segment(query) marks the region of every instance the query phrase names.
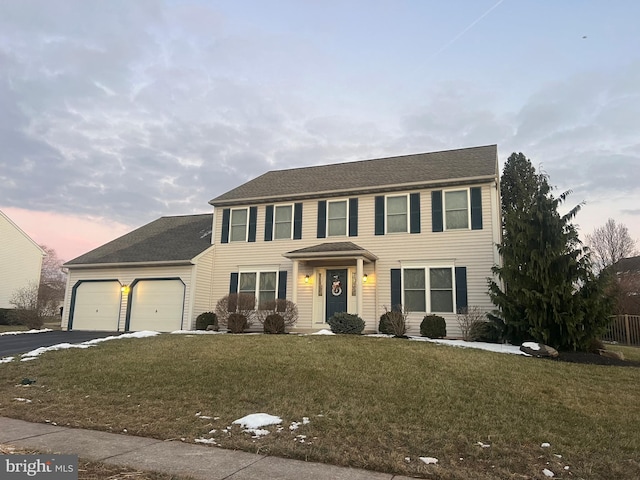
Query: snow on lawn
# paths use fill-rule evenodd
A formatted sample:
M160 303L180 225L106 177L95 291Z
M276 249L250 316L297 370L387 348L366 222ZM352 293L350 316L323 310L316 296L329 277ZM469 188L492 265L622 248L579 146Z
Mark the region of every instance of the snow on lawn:
M0 336L5 335L31 334L42 333L52 331L54 330L46 328L44 329L34 329L26 331L14 331L4 332L0 333Z
M13 361L14 357L3 357L5 358L0 358L0 364L4 363L8 363L12 361Z
M232 422L232 424L237 424L244 428L251 429L258 429L265 426L274 425L282 423L282 419L280 417L264 413L253 413L245 416Z
M514 354L528 356L530 355L520 351L520 347L507 344L497 344L481 342L469 342L461 340L432 339L425 337L409 337L410 340L418 341L422 341L465 348L472 348L484 350L492 352Z
M311 333L311 335L334 335L336 334L331 331L326 329L323 329L317 332Z
M522 347L528 348L532 350L536 351L540 350L540 346L538 343L532 342L524 342L522 345Z
M151 331L142 331L138 332L127 333L117 336L110 336L102 338L97 338L77 344L63 343L54 345L47 347L41 347L26 353L22 355L22 361L31 360L45 352L75 348L85 349L105 341L129 338L142 338L155 336L160 334L159 332Z

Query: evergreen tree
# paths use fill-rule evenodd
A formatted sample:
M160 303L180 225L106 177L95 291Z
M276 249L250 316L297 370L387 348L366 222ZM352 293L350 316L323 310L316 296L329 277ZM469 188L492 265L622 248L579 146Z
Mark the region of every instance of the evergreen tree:
M534 340L561 349L585 350L607 325L610 304L604 295L604 280L593 275L589 255L583 248L572 221L582 205L576 206L564 215L560 215L557 208L564 203L570 191L554 197L546 175L536 174L535 169L524 155L513 153L506 162L501 181L503 228L503 239L498 248L504 265L494 267L493 271L501 281L502 285L492 280L489 287L491 299L500 311L500 317L504 322L506 339L518 344L525 340Z

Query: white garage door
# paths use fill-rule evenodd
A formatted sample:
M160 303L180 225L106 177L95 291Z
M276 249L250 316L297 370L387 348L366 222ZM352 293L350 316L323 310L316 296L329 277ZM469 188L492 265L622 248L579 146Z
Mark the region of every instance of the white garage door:
M73 311L72 330L92 330L117 331L120 312L121 296L120 283L116 281L87 281L80 284L76 289L75 301Z
M137 282L132 289L132 299L129 330L136 331L149 330L167 332L181 329L184 300L184 284L179 280L143 280Z

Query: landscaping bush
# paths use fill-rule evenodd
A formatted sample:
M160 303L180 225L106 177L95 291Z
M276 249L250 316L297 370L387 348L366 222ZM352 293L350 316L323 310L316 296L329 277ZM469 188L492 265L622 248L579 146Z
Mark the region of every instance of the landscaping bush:
M380 333L392 335L399 337L406 337L406 333L407 327L406 323L408 312L399 305L400 310L394 310L390 311L385 307L385 313L380 317L379 328Z
M212 312L203 312L197 316L196 321L196 330L206 330L209 325L212 325L214 331L218 331L219 327L218 324L217 315Z
M469 340L471 341L493 343L502 343L502 335L496 323L489 321L480 321L472 322L469 332Z
M243 333L248 326L248 322L246 316L240 313L233 313L228 316L227 322L227 328L229 332L234 334Z
M474 323L483 322L486 318L486 312L475 306L464 308L458 311L456 318L458 324L464 341L473 341L471 337L471 328Z
M13 309L0 308L0 325L12 325L11 321L12 321L10 313Z
M285 334L285 321L281 314L273 313L266 317L263 323L263 330L265 334Z
M363 332L365 325L364 321L358 316L344 312L340 312L333 315L328 321L332 332L338 334L354 334L358 335Z
M421 335L430 338L442 338L446 336L446 322L444 318L437 315L431 314L425 316L422 321L420 327L420 331Z
M270 315L277 314L282 317L286 329L294 326L298 319L298 310L296 304L287 299L274 299L276 300L267 301L261 304L258 311L256 313L256 317L259 322L264 325L265 321Z
M9 325L24 325L30 329L38 329L42 328L43 324L43 318L39 315L37 310L25 309L13 309L8 313L9 319Z
M226 327L230 332L231 330L229 325L230 319L233 314L239 314L243 316L245 320L245 325L242 330L250 328L256 316L255 305L255 298L253 294L245 293L235 293L224 296L218 301L215 308L215 313L219 325Z

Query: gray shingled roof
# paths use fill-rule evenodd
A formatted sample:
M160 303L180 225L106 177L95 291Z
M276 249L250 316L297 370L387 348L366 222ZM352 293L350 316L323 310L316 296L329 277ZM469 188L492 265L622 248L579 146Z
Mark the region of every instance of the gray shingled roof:
M622 258L615 263L612 267L615 272L640 272L640 256L636 256L634 257Z
M150 262L165 262L188 261L204 251L211 246L212 214L203 214L199 215L162 217L129 233L91 251L66 263L65 266L71 267L83 265L131 263Z
M289 252L284 255L287 258L298 258L326 256L326 257L352 255L365 257L370 260L377 260L376 256L367 250L351 242L328 242L296 250Z
M306 198L322 195L336 195L342 193L361 193L375 191L390 191L411 185L416 186L451 182L455 180L483 178L494 178L498 176L497 145L489 145L462 149L385 158L284 170L270 171L213 199L209 203L215 206L231 205L251 201L255 203L271 201L275 199Z

